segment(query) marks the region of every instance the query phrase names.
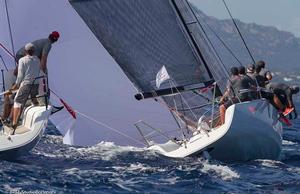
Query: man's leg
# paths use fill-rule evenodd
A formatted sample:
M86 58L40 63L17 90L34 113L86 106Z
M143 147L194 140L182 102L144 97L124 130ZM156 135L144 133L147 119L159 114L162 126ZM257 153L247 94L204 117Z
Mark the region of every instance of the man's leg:
M12 104L10 102L10 97L7 95L5 95L4 98L4 102L3 113L1 117L1 118L3 121L7 119L10 115L12 107Z
M16 95L14 100L13 117L12 122L14 130L17 126L20 116L22 109L25 104L25 103L28 98L30 90L30 85L22 85L19 89Z
M222 105L221 105L219 109L220 113L220 120L222 126L225 122L225 116L226 108L224 104Z
M274 103L276 108L281 111L284 111L285 107L282 103L281 101L276 94L274 94L273 101Z
M22 106L20 103L16 102L14 103L13 112L13 119L12 123L14 130L17 126L17 125L20 115L22 107L21 109L21 105Z

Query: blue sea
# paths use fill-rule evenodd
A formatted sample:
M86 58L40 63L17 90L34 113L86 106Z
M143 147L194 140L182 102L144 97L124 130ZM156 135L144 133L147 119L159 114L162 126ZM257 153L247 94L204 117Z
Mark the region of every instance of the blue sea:
M284 129L283 149L279 160L257 160L241 163L225 163L214 160L207 160L203 158L189 158L177 160L166 158L141 148L127 146L118 146L111 142L104 142L92 147L74 147L62 144L62 138L54 128L49 126L46 133L36 148L28 155L21 158L17 161L0 161L1 168L0 173L0 193L131 193L173 193L257 193L300 193L300 119L294 121L293 127Z

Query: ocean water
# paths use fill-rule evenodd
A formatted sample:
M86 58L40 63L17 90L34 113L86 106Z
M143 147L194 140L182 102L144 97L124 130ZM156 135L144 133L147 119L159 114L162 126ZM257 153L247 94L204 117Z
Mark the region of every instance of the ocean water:
M298 119L291 128L285 128L284 133L283 149L279 160L257 160L240 163L224 163L214 160L206 160L202 158L189 158L177 160L166 158L141 148L127 146L118 146L110 142L104 142L92 147L73 147L62 144L62 138L53 127L48 127L47 132L38 145L31 153L13 162L0 160L0 193L156 193L239 193L300 193L300 120Z

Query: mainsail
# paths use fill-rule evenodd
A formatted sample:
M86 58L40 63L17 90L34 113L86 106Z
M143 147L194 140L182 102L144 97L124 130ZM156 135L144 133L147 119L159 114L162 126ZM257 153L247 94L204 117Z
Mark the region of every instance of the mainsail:
M164 64L173 80L176 80L177 86L193 84L209 81L211 79L208 75L202 62L197 60L181 28L178 24L177 17L173 7L168 0L152 0L148 1L138 0L128 0L124 1L114 0L107 1L103 0L92 0L88 1L74 0L70 2L103 45L114 58L129 78L141 92L149 92L155 90L155 78L157 73Z
M141 93L154 97L162 92L164 101L169 109L176 110L175 115L192 122L196 123L200 116L208 110L204 105L209 103L212 98L212 93L210 90L202 94L202 91L197 91L197 88L208 87L215 81L217 81L217 89L219 93L225 88L224 83L226 76L223 69L215 55L190 5L187 1L179 0L128 0L124 1L114 0L91 0L87 1L81 0L70 0L72 5L92 31L98 39L113 57L120 66L129 79L131 80ZM167 90L158 90L155 85L156 74L160 70L164 65L173 81L161 85ZM182 92L178 95L166 96L180 92Z

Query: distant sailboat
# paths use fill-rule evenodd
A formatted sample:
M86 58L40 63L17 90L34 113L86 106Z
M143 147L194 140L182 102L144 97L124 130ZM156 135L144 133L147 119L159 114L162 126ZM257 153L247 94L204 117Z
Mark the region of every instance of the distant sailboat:
M262 99L235 104L227 109L225 124L220 127L217 123L218 117L215 108L215 98L224 92L226 81L228 77L225 68L221 63L199 23L189 3L184 0L128 0L124 1L114 0L70 0L72 5L106 49L110 53L139 92L135 97L139 100L147 98L153 98L163 104L172 114L178 124L179 130L174 130L170 132L165 132L142 121L135 124L149 148L169 157L180 158L199 154L204 151L208 151L214 158L222 160L241 161L259 158L277 159L281 151L281 124L278 120L278 113L266 100ZM159 84L155 80L157 73L163 66L167 71L170 79ZM153 141L157 134L168 141L164 143L157 143ZM171 137L170 133L177 133L176 138ZM151 132L146 132L141 127L146 127Z

